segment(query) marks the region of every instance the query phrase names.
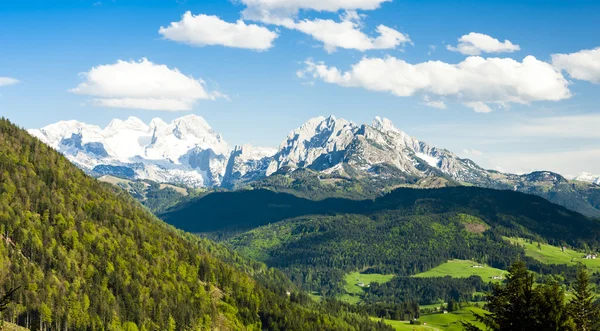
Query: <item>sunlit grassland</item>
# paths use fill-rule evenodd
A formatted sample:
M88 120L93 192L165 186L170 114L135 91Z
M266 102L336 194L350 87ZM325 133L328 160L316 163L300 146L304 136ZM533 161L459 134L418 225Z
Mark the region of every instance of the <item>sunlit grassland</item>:
M417 274L414 277L428 278L433 277L443 277L448 276L456 278L464 278L472 276L480 276L484 281L501 282L501 279L495 279L492 277L503 277L505 271L472 261L454 259L447 262L425 272Z

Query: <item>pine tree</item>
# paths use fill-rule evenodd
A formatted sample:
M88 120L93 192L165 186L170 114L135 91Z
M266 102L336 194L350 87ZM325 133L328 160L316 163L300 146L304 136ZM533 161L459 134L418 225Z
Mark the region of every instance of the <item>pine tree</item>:
M570 318L564 299L564 291L555 283L543 285L534 288L534 275L528 271L523 261L518 261L509 268L506 284L495 285L491 293L488 297L489 302L487 306L490 313L474 314L477 320L485 325L487 330L500 331L554 330L573 330L573 324ZM469 331L481 330L471 323L463 322L465 329Z
M594 325L600 318L600 313L598 307L593 304L594 296L589 287L589 278L587 270L582 265L578 272L577 277L573 285L574 297L569 305L569 311L571 316L577 327L577 330L585 331L592 330Z

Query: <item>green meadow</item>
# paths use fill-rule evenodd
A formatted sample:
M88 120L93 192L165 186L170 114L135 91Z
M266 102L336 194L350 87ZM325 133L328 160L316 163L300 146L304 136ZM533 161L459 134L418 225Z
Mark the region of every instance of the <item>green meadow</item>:
M376 282L382 284L390 281L395 275L369 274L364 274L357 272L353 272L346 275L345 278L346 283L344 287L346 292L347 293L339 297L340 300L345 302L354 304L359 302L364 294L364 287L368 287L372 283ZM362 287L357 284L362 283L365 285Z
M448 331L461 331L464 329L460 321L468 321L483 329L485 327L480 323L476 322L472 312L481 314L485 312L483 309L474 307L468 307L457 311L445 314L441 313L422 315L419 321L424 324L420 325L412 325L407 321L403 321L385 320L385 323L400 331L427 331L431 330ZM380 319L377 318L371 318L376 321Z
M540 244L538 248L538 242L529 243L528 240L521 238L513 238L505 237L505 239L514 244L517 244L524 247L526 255L546 264L559 264L576 265L580 263L584 264L590 271L595 272L600 271L600 259L585 259L584 257L586 253L573 250L568 248L563 251L560 247L553 246L548 244Z
M420 277L424 278L431 277L441 277L450 276L456 278L465 278L471 276L480 276L485 281L499 282L502 280L494 279L492 277L502 277L505 272L504 270L493 268L484 264L480 264L472 261L454 259L447 262L425 272L417 274L413 277ZM473 267L475 266L481 266L479 267Z

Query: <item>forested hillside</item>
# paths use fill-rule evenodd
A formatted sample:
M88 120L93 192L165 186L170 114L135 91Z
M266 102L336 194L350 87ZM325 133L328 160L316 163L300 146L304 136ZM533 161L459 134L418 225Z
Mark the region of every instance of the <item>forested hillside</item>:
M301 216L316 215L357 214L368 216L385 211L394 211L395 216L440 214L450 212L467 214L485 219L490 225L499 226L508 233L519 233L524 231L531 235L538 235L553 241L565 240L570 244L576 246L586 244L600 245L600 229L598 220L592 219L536 196L510 191L504 191L472 187L448 187L437 189L422 189L400 188L373 200L358 200L333 198L315 201L290 194L261 189L214 193L186 202L159 215L162 219L179 228L190 232L199 233L225 231L244 231L283 220Z
M18 288L13 302L4 313L3 318L34 330L263 330L373 330L387 327L336 306L315 306L281 274L258 263L252 263L216 244L178 231L155 218L123 191L89 177L52 149L4 119L0 119L0 287L0 295L14 288Z
M396 275L390 282L361 288L351 302L360 301L364 308L379 316L410 316L414 302L427 305L451 300L466 301L488 290L491 277L484 279L477 277L458 279L440 277L416 278L412 277L454 259L473 261L473 265L482 264L505 271L510 264L520 259L526 261L529 269L541 275L554 275L566 286L575 278L576 268L572 265L547 265L526 255L524 249L507 241L505 237L521 237L533 242L540 242L592 252L600 248L600 222L549 202L541 197L510 191L502 191L470 187L450 187L438 189L418 189L400 188L374 200L329 199L318 201L303 199L293 195L262 190L252 190L211 194L178 207L163 215L168 222L195 232L206 232L224 240L242 255L256 259L281 270L297 284L307 290L326 297L346 298L349 284L348 274L354 272ZM218 209L220 213L211 212L208 205ZM218 221L218 214L223 215L222 222ZM549 280L540 276L539 282Z

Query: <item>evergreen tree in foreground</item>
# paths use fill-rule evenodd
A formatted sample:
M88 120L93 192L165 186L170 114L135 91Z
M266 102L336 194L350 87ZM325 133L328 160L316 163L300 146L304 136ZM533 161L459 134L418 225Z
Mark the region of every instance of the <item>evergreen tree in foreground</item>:
M598 320L600 320L600 313L597 306L594 305L594 295L589 288L589 278L587 270L582 265L578 272L577 277L573 285L574 297L568 305L569 311L576 326L576 330L586 331L599 329Z
M479 314L474 314L477 320L485 325L487 330L498 331L557 330L578 330L574 326L565 302L565 293L556 283L541 285L534 288L534 275L528 271L523 261L518 261L509 268L506 284L494 285L492 292L488 297L489 303L487 308L491 313ZM462 322L467 331L481 330L471 323Z

